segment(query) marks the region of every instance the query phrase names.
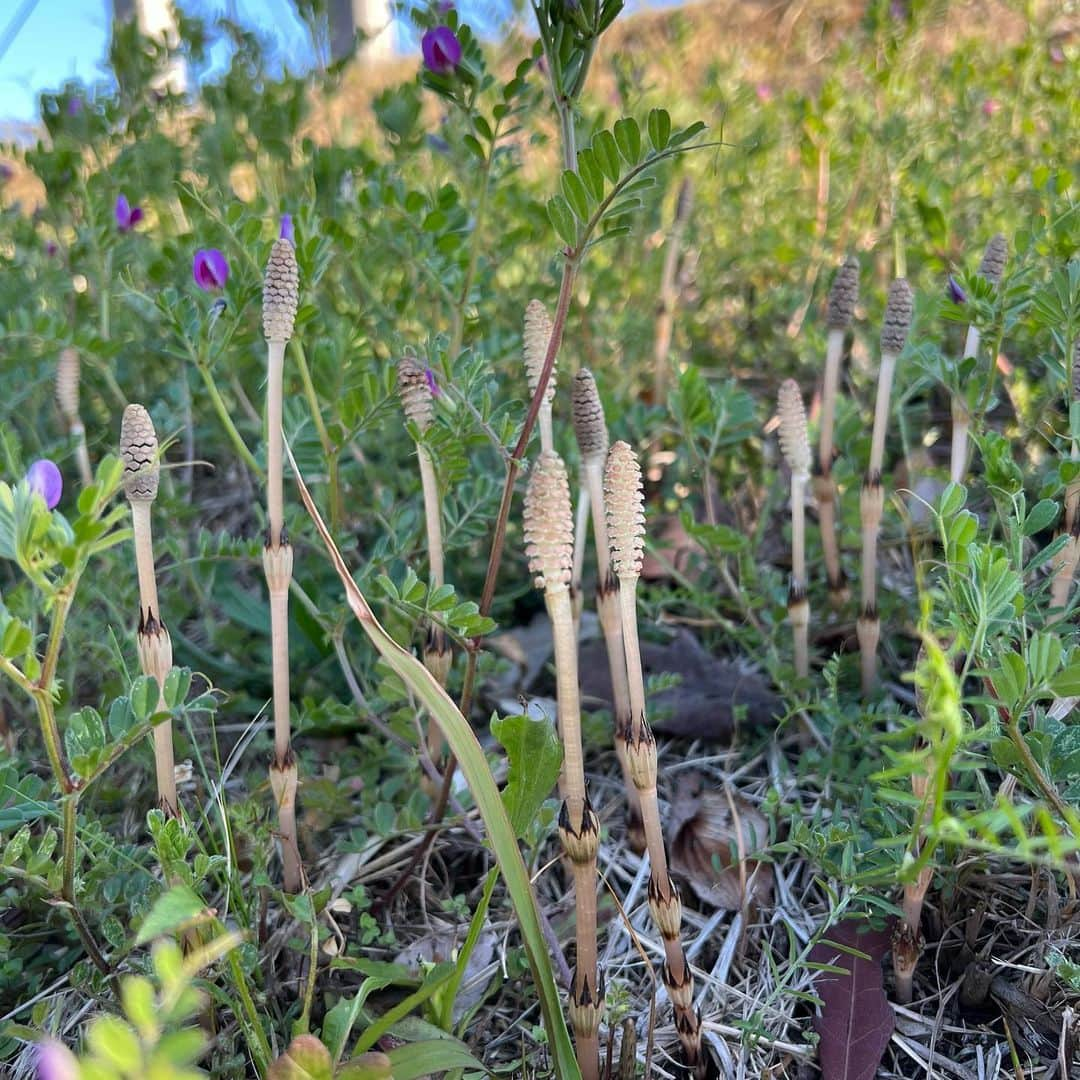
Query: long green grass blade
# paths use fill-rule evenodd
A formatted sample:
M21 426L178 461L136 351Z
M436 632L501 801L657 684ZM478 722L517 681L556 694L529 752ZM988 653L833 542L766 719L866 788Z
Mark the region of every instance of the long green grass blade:
M398 674L432 715L454 753L482 817L519 924L535 983L556 1075L561 1080L580 1080L580 1073L565 1020L538 915L535 896L510 821L482 749L468 721L421 661L402 648L382 627L352 577L314 503L289 448L286 444L293 473L303 502L316 527L344 587L349 606L382 658Z

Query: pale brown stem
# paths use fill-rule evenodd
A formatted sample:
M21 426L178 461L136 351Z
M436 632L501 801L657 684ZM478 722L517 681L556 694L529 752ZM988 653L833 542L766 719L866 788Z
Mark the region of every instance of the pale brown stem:
M789 615L793 633L794 659L796 674L799 678L807 678L809 674L808 630L810 618L809 602L806 596L805 531L805 489L808 478L805 473L796 472L791 477L792 553L792 573L790 590Z
M578 602L575 605L575 634L580 620L582 582L590 506L590 493L587 487L582 485L579 491L575 522L573 560L571 582L571 590Z
M888 419L892 383L898 354L883 352L881 356L872 440L869 473L879 475L883 471L884 448Z
M151 517L151 502L146 500L131 500L130 504L132 515L133 533L140 598L140 633L144 623L152 619L161 622L154 564ZM175 766L171 718L160 723L153 730L156 781L159 801L166 813L176 817L179 807L175 781ZM151 653L140 648L140 660L145 674L156 677L159 684L158 712L169 710L163 695L163 681L167 671L149 670L154 666L146 662ZM171 661L171 646L167 652Z
M597 574L598 586L602 589L610 574L610 550L603 492L603 479L604 461L601 457L595 460L590 460L583 465L584 478L592 513L593 530L597 559Z
M618 592L630 704L631 738L635 740L640 738L645 715L645 701L636 612L636 576L620 575Z
M437 589L445 583L444 554L437 480L431 457L425 446L417 444L417 451L421 477L425 515L430 581L432 589Z
M563 743L564 755L560 792L569 805L571 823L575 831L580 829L585 802L585 785L580 723L580 698L576 642L573 631L573 618L569 590L565 587L549 588L545 591L545 600L552 628L556 677L558 730Z
M545 399L541 404L538 414L538 424L540 433L541 453L554 451L553 436L552 402Z
M280 766L284 764L289 755L290 747L290 677L288 659L288 589L270 592L274 737L275 759Z
M860 649L861 689L864 697L869 697L877 683L877 651L880 638L880 620L876 613L871 614L863 613L858 617L856 628Z
M283 399L282 384L286 343L270 341L268 345L267 416L267 502L269 537L270 544L276 546L281 543L284 524L283 497Z
M967 468L968 448L968 434L970 423L970 418L962 398L954 395L952 402L952 431L950 465L950 477L952 482L963 483ZM967 331L963 356L965 360L975 357L978 352L980 341L980 331L974 326L969 326Z
M618 579L609 577L609 584L600 586L597 596L597 607L607 653L613 693L613 724L616 737L614 743L626 791L628 836L632 848L640 853L644 844L644 839L640 798L630 772L624 739L618 737L620 732L629 728L632 718L622 626L617 593L619 588Z
M298 773L296 761L290 750L284 763L272 761L269 770L270 784L278 811L278 825L283 871L283 891L293 894L300 892L303 886L303 872L298 848L296 818L296 796L298 784Z
M134 500L130 502L132 517L133 533L140 598L141 612L160 620L154 563L151 517L151 502L143 500Z
M817 504L824 561L825 562L830 604L834 608L839 608L845 601L845 584L840 558L839 544L836 526L836 504L838 497L836 486L831 474L816 475L813 480L814 493Z
M883 487L880 481L872 476L868 476L860 492L860 509L862 528L862 561L861 606L856 628L861 654L862 693L867 696L872 692L877 676L877 649L880 637L880 621L878 616L876 600L877 590L877 546L878 532L883 510Z
M823 474L828 475L831 471L833 456L833 441L840 369L843 351L844 331L839 328L831 328L828 332L822 395L819 438L819 465Z
M69 433L75 443L76 457L77 466L80 478L80 482L84 488L90 486L93 482L93 474L85 434L85 428L80 420L74 418L69 425Z

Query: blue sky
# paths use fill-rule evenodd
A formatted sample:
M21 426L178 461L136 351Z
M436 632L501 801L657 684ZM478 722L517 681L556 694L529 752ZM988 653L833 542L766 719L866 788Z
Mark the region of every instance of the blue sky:
M32 3L32 10L0 61L0 120L34 120L37 110L37 96L42 90L57 87L70 77L92 82L104 76L102 64L106 49L110 0L36 0L0 0L0 44L11 22ZM183 0L179 6L190 13L209 18L216 14L230 14L246 24L256 24L284 43L304 40L304 31L297 23L290 0Z

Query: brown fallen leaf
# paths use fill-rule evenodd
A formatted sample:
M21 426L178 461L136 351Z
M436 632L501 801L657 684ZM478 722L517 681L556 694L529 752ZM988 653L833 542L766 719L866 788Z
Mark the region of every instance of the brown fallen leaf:
M894 1029L895 1018L883 988L882 961L891 948L892 929L875 930L862 920L847 919L830 928L824 939L815 944L808 955L811 962L844 969L843 973L819 972L814 981L814 991L823 1003L819 1014L812 1025L819 1036L819 1061L823 1080L873 1080ZM870 958L855 956L846 950L857 950Z
M682 779L682 790L673 799L671 825L673 837L670 854L672 871L686 880L701 902L726 910L739 910L750 903L760 905L769 902L775 877L770 864L745 857L764 850L769 841L768 824L764 816L752 805L737 797L730 800L724 792L711 790L692 793L693 779L687 776Z

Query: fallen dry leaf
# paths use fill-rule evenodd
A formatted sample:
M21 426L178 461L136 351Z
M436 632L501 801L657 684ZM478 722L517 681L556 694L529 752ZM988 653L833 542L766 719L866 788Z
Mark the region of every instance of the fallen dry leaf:
M884 991L881 962L891 948L891 929L875 930L862 920L848 919L829 929L825 938L812 947L809 958L813 962L845 969L845 973L819 972L814 981L814 991L824 1004L812 1023L819 1036L819 1059L823 1080L873 1080L895 1026L895 1018ZM836 947L838 945L867 954L871 959L854 956Z
M673 800L671 827L673 838L670 854L672 870L686 880L701 902L727 910L741 910L747 903L766 904L771 896L774 880L772 867L767 863L749 858L739 861L740 840L742 855L747 856L766 848L769 837L767 820L756 808L735 796L730 803L725 792L712 790L693 793L694 778L680 777L682 787Z

